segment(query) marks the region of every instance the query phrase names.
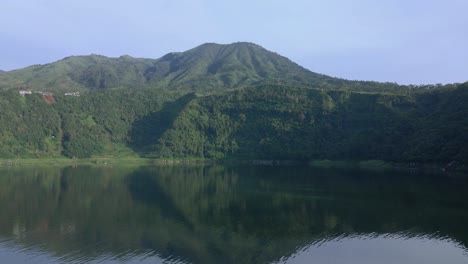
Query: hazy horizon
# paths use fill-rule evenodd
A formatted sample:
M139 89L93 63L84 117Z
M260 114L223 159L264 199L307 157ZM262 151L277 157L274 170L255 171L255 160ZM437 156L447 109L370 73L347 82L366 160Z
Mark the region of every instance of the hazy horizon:
M384 1L376 2L368 0L352 1L291 1L286 3L279 1L237 1L233 3L223 3L210 0L182 1L177 2L140 0L130 3L123 1L66 1L51 0L34 1L30 0L16 1L7 0L3 6L4 13L0 18L0 22L5 26L0 29L1 56L0 69L8 71L33 65L50 63L69 56L96 54L112 57L127 56L156 59L170 52L185 51L207 42L225 44L236 42L252 42L288 58L311 71L345 79L414 84L457 83L468 81L466 71L468 67L468 34L463 34L468 26L468 17L464 15L464 10L468 10L468 2L460 0L436 1Z

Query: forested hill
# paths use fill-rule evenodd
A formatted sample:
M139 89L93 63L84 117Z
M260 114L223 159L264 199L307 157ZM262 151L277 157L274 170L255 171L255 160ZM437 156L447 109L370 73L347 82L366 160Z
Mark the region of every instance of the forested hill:
M39 157L87 157L98 156L117 157L130 155L155 158L266 159L308 160L317 159L358 160L378 159L387 161L457 163L468 164L468 82L453 89L442 89L408 95L385 94L313 89L283 85L267 85L235 89L201 96L191 93L162 91L158 89L121 89L90 92L78 97L58 95L51 101L39 94L20 96L13 90L1 92L0 101L0 158Z
M226 45L208 43L184 52L176 53L170 53L158 59L143 59L124 56L117 58L111 58L97 55L68 57L56 62L44 65L35 65L23 69L6 72L0 76L0 89L6 89L42 91L61 93L66 92L78 92L116 88L134 89L139 88L159 88L168 90L201 91L216 91L246 86L269 84L278 84L311 87L319 89L376 92L407 93L413 87L401 86L391 83L366 82L362 81L350 81L331 77L311 72L288 59L278 54L269 51L255 44L242 42Z

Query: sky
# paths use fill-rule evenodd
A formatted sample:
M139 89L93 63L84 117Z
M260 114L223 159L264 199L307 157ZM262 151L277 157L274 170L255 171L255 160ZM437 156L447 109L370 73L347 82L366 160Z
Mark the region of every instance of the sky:
M355 80L368 80L409 84L420 84L451 83L468 81L468 0L309 0L239 0L233 1L209 0L0 0L0 70L9 70L21 68L35 64L45 64L73 55L97 54L114 57L126 54L135 57L158 58L170 52L184 51L207 42L226 44L241 41L253 42L289 58L309 70L331 76Z

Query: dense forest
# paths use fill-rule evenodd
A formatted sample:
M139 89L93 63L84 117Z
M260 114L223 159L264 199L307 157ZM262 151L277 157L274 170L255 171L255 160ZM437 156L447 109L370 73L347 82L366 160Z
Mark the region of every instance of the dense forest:
M163 91L155 89L129 90L113 90L87 93L80 97L56 96L56 103L50 104L39 94L20 96L14 91L2 92L0 103L2 111L0 118L0 157L5 158L29 157L33 158L66 156L79 158L97 156L135 155L154 158L263 159L294 160L330 159L349 160L362 160L377 159L391 161L436 162L448 163L454 161L466 163L468 159L468 113L468 83L455 89L430 92L412 95L396 95L333 91L271 85L243 88L207 95ZM126 154L118 154L121 149L126 149Z
M238 43L229 45L206 44L182 53L171 53L157 60L137 59L126 56L114 59L96 55L68 58L52 64L32 66L21 70L2 73L0 77L0 159L58 157L81 158L101 156L120 157L235 159L265 159L306 161L320 159L345 160L375 160L432 163L468 163L468 83L447 85L405 86L389 83L349 81L313 73L277 54L251 43ZM18 95L20 89L30 89L32 94ZM64 92L81 92L81 96L65 96Z

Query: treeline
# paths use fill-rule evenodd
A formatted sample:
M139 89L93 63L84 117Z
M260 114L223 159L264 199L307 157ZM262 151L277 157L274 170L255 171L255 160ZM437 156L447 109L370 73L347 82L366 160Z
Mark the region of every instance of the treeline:
M158 158L259 159L299 160L304 161L314 159L355 160L376 159L390 161L449 163L455 161L468 164L468 83L448 89L434 89L429 92L403 95L312 89L280 85L264 85L221 92L200 96L191 93L171 92L155 89L123 90L109 90L85 93L80 97L56 96L56 104L47 104L40 94L35 94L22 97L12 91L2 92L0 99L0 158L36 158L65 156L72 158L82 158L96 156L116 156L119 148L127 149L127 154Z

